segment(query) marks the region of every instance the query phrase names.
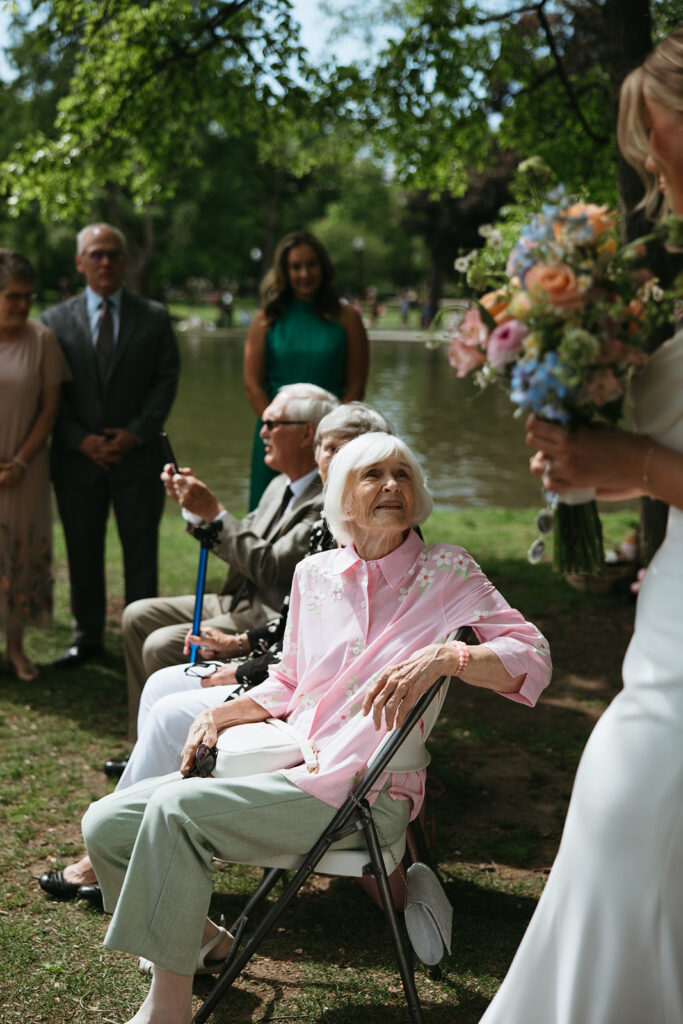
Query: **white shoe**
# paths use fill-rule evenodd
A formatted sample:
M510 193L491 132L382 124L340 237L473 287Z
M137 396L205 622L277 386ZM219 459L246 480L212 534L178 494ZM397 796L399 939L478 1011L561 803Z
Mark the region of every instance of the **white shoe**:
M225 958L221 959L208 959L208 954L212 952L226 937L234 938L228 930L220 926L215 934L201 949L199 955L198 964L194 974L214 974L220 972L225 962ZM140 972L151 976L153 974L154 966L153 962L146 958L140 957L138 963L138 968Z

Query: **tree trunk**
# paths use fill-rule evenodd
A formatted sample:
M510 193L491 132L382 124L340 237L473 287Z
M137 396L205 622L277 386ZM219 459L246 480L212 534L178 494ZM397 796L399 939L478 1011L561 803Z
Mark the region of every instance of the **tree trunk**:
M650 8L650 0L605 0L604 6L605 40L603 57L610 79L612 94L613 123L616 131L621 83L629 72L641 64L651 49L652 31ZM633 168L618 153L618 171L621 223L624 241L637 237L647 231L647 224L641 211L633 211L643 193L642 182Z

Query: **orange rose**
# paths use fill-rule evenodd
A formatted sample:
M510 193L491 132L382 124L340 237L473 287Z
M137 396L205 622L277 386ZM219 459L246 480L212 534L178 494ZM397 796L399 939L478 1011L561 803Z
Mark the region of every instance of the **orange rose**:
M537 263L526 273L525 280L526 287L531 294L545 293L554 307L564 312L568 312L580 309L583 305L583 296L579 288L576 276L570 267L560 263L552 265Z
M639 324L645 322L646 314L642 301L636 298L630 301L625 310L627 321L627 332L630 336L638 332Z
M614 228L616 221L616 214L605 205L599 206L595 204L575 203L566 212L566 216L573 217L585 216L593 230L595 240L603 233Z
M509 293L502 288L495 291L484 294L479 301L486 311L490 314L497 325L499 325L511 319L511 315L508 309L510 298Z

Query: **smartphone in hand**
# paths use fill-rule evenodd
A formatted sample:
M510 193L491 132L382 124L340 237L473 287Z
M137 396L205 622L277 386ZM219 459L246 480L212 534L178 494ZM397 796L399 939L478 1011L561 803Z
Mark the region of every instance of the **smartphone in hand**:
M178 465L168 436L165 431L161 431L160 436L162 447L164 454L165 463L170 463L174 473L178 474Z

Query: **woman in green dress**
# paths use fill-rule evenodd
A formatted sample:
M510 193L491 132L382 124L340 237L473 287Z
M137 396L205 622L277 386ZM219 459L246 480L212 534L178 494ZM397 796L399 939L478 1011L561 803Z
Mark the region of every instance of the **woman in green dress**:
M331 391L344 402L363 399L367 378L369 357L367 335L359 314L347 304L340 300L334 287L335 271L327 251L315 236L305 231L296 231L285 236L277 246L272 267L261 283L262 308L252 322L245 344L244 377L247 396L259 417L282 385L303 382L312 383ZM252 461L250 507L254 508L273 474L264 463L264 447L259 435L261 420L257 422Z

